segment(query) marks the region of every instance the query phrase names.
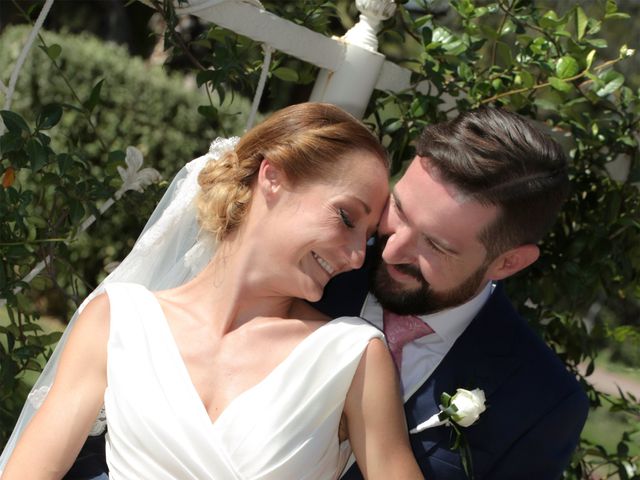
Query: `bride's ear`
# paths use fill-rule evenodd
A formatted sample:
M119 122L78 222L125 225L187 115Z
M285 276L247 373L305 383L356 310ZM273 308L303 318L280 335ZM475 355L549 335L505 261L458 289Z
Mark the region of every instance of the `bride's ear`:
M284 174L281 169L271 163L267 157L261 163L258 174L258 188L264 196L267 201L273 201L279 196L284 184Z

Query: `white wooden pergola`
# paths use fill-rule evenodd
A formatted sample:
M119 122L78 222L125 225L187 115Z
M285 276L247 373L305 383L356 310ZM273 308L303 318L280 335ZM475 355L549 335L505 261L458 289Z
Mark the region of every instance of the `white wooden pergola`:
M287 20L276 16L265 10L257 0L189 0L189 5L175 9L178 14L190 14L240 34L264 45L317 66L321 68L309 101L320 101L338 105L358 117L362 117L374 89L398 92L410 88L411 71L387 60L378 50L377 33L382 22L392 16L396 7L393 0L356 0L356 5L360 13L360 21L340 38L330 38ZM429 87L428 81L415 87L425 93Z

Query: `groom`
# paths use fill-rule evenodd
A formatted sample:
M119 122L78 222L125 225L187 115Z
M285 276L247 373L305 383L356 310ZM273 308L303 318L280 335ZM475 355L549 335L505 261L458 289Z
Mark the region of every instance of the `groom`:
M565 199L569 187L565 157L560 147L520 116L500 110L485 108L463 114L452 121L426 127L417 144L417 154L393 189L391 198L380 222L379 234L369 271L371 293L367 294L362 270L336 279L325 293L325 310L334 315L360 315L384 330L401 375L409 430L438 413L442 393L454 394L457 388L484 390L487 408L473 425L459 428L470 448L473 474L476 479L558 479L569 462L587 415L588 399L576 379L512 306L500 282L535 262L540 254L536 244L549 229ZM453 427L442 424L410 435L412 448L427 479L466 479L459 452L452 449ZM363 478L355 464L341 477L345 480ZM416 338L405 335L407 321Z

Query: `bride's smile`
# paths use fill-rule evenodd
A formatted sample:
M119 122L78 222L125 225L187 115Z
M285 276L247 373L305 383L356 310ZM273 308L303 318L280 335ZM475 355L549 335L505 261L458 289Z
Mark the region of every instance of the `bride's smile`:
M335 270L334 269L325 259L321 257L315 252L311 252L311 253L314 259L315 258L318 263L327 273L330 277L333 276Z

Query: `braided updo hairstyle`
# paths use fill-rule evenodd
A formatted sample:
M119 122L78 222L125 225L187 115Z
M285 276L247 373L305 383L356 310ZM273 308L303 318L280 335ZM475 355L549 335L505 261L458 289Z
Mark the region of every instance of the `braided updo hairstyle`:
M226 152L218 161L210 161L199 174L198 180L201 190L198 199L198 218L203 229L213 235L220 242L241 223L251 202L254 183L262 161L266 158L284 173L289 184L293 186L306 182L329 180L346 154L354 152L369 152L388 168L387 153L375 136L356 118L334 105L319 103L301 103L280 110L242 136L234 151Z

